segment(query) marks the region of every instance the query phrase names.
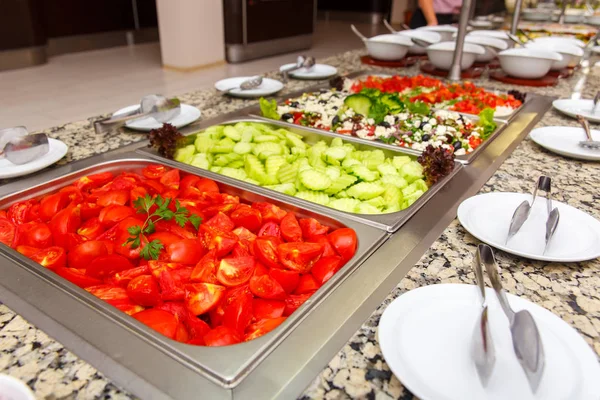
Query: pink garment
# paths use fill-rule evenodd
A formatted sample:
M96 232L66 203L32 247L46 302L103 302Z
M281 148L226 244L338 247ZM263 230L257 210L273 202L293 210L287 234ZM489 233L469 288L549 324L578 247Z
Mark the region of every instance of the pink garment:
M462 5L462 0L433 0L433 7L436 14L454 14L459 13Z

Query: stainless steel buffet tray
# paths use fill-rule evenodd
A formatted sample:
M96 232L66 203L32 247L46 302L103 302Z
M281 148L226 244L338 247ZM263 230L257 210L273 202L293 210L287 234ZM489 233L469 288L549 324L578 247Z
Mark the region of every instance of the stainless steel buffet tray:
M512 113L506 116L493 118L497 125L497 127L491 135L476 149L472 152L464 155L456 156L456 160L464 164L469 164L480 154L487 145L503 132L509 120L519 113L528 101L532 100L536 96L530 94L524 104ZM387 144L382 142L363 139L353 136L339 134L332 132L310 127L302 127L308 130L321 134L336 137L341 137L350 142L367 144L371 146L392 151L413 155L420 155L423 151ZM298 97L304 93L317 92L325 89L329 89L329 83L322 83L302 90L291 93L277 99L279 104L288 99ZM391 74L386 74L370 71L359 71L347 75L348 78L355 79L371 75L384 76L394 76ZM254 106L247 109L248 113L252 116L267 121L274 121L261 115L259 106ZM459 112L458 114L475 121L480 120L477 115ZM292 123L281 121L277 121L287 127L298 126ZM497 89L485 89L500 93ZM431 109L437 110L435 107Z
M143 148L137 152L154 158L172 166L195 173L199 171L210 177L221 180L262 194L271 196L285 202L296 204L301 207L306 207L310 206L324 214L351 219L369 225L391 232L395 232L430 199L449 182L462 166L459 162L455 162L454 170L431 187L407 209L398 212L385 214L358 214L341 211L288 195L266 188L232 178L196 167L167 159L159 155L153 149ZM219 123L219 125L228 125L240 122L248 122L265 123L277 127L285 128L304 137L304 141L310 145L322 140L329 144L333 138L342 136L334 134L326 134L322 131L298 126L293 124L288 124L277 121L253 118L232 118ZM372 150L379 147L388 156L398 155L398 153L381 146L372 146L372 142L366 141L352 141L359 150ZM340 138L346 140L345 136Z
M340 216L330 216L309 204L297 204L257 192L236 182L228 182L201 170L192 168L193 173L215 179L223 191L239 196L244 201L261 201L266 200L305 217L313 217L332 227L351 227L357 232L359 243L356 256L335 275L280 326L270 333L253 341L226 347L215 348L187 345L171 340L147 327L120 311L4 245L0 245L0 298L16 311L32 318L39 327L49 332L116 381L132 390L143 398L197 398L201 393L203 398L232 398L231 390L245 380L255 370L253 385L267 384L271 378L260 373L260 364L289 340L294 340L296 330L336 289L349 276L389 237L385 232ZM0 210L15 202L35 198L63 187L86 175L102 172L140 171L143 167L156 161L133 152L116 155L108 154L91 158L49 171L30 180L25 188L0 198ZM319 332L315 332L314 340L321 340ZM48 319L53 322L47 326Z

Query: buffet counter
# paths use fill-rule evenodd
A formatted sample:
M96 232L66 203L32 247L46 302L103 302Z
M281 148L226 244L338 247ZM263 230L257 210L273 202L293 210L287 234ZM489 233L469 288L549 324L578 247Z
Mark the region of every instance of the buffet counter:
M380 306L373 305L368 312L376 309L323 370L314 369L315 378L300 397L307 398L413 398L391 372L382 356L377 339L377 327L381 314L392 300L411 289L441 283L460 283L473 284L472 257L478 241L464 230L453 215L435 222L447 227L440 237L425 237L432 245L399 283L392 274L387 285L394 288ZM0 371L26 381L38 398L60 399L65 398L100 398L123 399L134 398L94 368L4 305L0 305ZM531 301L551 311L573 326L600 356L600 300L598 296L600 260L568 264L531 261L498 251L497 257L502 270L502 280L508 292ZM500 166L488 166L497 170L482 188L481 192L501 191L530 192L532 184L540 174L551 176L556 187L555 198L600 219L599 199L600 176L597 164L566 159L545 151L528 139L524 139ZM70 150L62 164L105 153L146 139L144 133L116 132L101 136L95 134L92 125L95 117L46 130L49 136L60 139L69 145ZM578 72L571 77L561 80L557 86L549 88L514 87L485 79L474 80L477 85L504 90L517 89L525 92L558 97L569 97L574 91L584 98L592 98L600 88L600 76ZM202 110L202 121L252 105L257 102L226 98L209 89L179 96L181 102L193 105ZM341 75L366 68L360 63L361 51L353 51L329 58L325 62L338 68ZM538 126L561 125L577 126L576 120L565 118L552 109L544 115ZM370 71L411 75L419 73L416 67L397 70L370 67ZM312 86L311 82L291 81L281 96ZM381 249L390 255L391 244L387 243ZM64 342L67 349L73 343ZM275 72L265 75L275 77Z

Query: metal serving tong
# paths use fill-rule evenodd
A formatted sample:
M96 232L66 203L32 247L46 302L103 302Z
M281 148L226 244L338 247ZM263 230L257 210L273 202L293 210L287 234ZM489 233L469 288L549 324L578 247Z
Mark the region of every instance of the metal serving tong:
M473 342L472 351L478 375L483 386L486 387L488 383L496 361L496 354L489 326L488 313L488 307L486 299L485 286L482 263L482 247L486 245L479 245L475 253L473 266L482 304L482 309L474 328L473 335Z
M478 247L476 259L481 261L485 267L489 278L500 304L510 323L510 329L513 347L515 354L526 375L531 389L534 394L538 390L545 366L545 355L541 338L538 328L530 312L526 310L522 310L515 312L511 307L501 283L498 271L499 269L495 259L493 251L490 246L481 243Z
M126 113L117 115L112 117L100 120L94 122L94 129L97 134L109 132L117 129L125 125L128 121L150 116L160 123L167 122L181 113L180 100L176 98L167 98L161 95L148 95L143 97L138 108Z
M519 231L529 216L534 203L536 199L538 190L546 191L546 197L548 216L546 223L545 244L544 253L545 253L549 243L558 226L560 214L557 208L553 208L551 196L551 178L543 175L538 178L538 180L533 191L531 204L526 200L521 203L516 209L512 217L509 228L506 243Z
M29 134L28 130L23 126L11 127L13 128L0 129L0 157L4 157L14 164L19 165L25 164L37 159L49 152L49 141L47 135L43 133L33 134Z

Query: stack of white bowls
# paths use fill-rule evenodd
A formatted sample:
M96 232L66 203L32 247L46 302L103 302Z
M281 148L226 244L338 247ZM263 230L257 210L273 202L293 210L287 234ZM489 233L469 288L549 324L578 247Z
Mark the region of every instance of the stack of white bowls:
M453 41L446 41L427 46L427 52L429 60L434 67L443 70L449 70L452 64L456 43ZM485 54L486 50L481 46L471 43L464 43L462 60L461 61L461 71L471 67L475 61L477 56Z

